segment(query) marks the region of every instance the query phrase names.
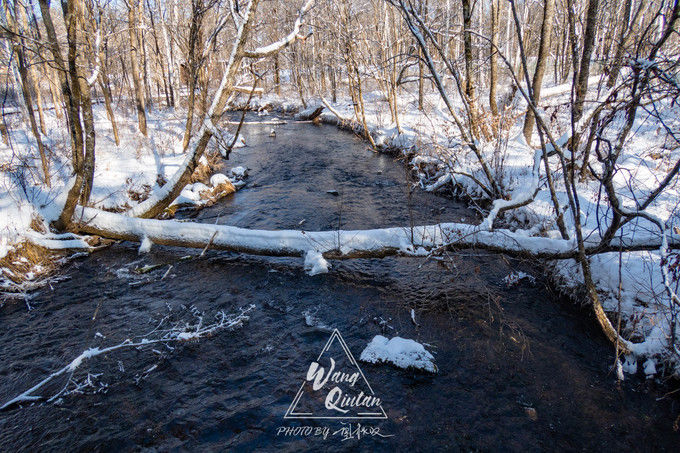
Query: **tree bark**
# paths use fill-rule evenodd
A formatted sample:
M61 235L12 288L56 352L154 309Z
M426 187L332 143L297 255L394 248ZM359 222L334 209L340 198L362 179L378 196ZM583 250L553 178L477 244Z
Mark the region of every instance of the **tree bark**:
M599 10L599 0L589 0L586 23L584 33L583 49L579 68L578 75L575 79L575 98L572 113L572 121L575 123L579 121L583 113L583 107L588 87L588 79L590 75L590 67L591 61L597 29L597 18Z
M491 0L491 28L490 33L491 37L490 50L490 57L489 62L490 66L489 73L489 104L491 112L494 116L498 116L497 95L498 71L498 32L500 16L500 10L499 0Z
M145 97L143 83L141 78L139 65L140 51L141 46L139 40L139 15L143 6L141 0L131 0L129 5L128 14L128 25L130 49L130 68L133 81L135 101L138 119L138 126L139 130L145 137L147 134L147 125L145 105Z
M472 20L473 6L470 0L461 0L463 12L463 34L464 50L465 72L465 79L464 83L465 89L465 93L470 103L474 102L475 91L474 87L473 72L472 36Z
M550 52L552 29L554 18L555 0L545 0L544 5L543 20L541 30L539 50L531 90L533 97L534 104L538 107L540 96L542 83L548 59ZM528 109L525 118L523 132L527 143L531 144L531 138L535 122L535 118L532 110Z
M183 150L187 150L192 133L193 121L195 109L196 92L202 61L199 48L201 44L202 28L202 23L204 15L203 4L203 0L192 0L192 11L189 34L187 66L188 72L188 90L187 113L183 143Z

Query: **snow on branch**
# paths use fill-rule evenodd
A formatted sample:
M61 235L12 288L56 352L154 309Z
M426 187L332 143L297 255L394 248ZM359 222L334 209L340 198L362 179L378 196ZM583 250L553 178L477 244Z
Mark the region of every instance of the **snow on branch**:
M292 31L286 36L280 40L265 46L260 47L250 51L244 51L244 56L250 58L261 58L273 54L290 45L298 38L305 39L299 35L302 22L305 15L314 4L314 0L307 0L306 2L300 10L297 17Z
M221 310L215 316L215 321L209 324L203 324L203 314L198 314L196 324L175 325L165 329L160 329L167 318L163 318L157 327L148 333L145 337L133 340L127 339L121 343L103 348L95 347L87 349L77 356L71 362L60 369L52 373L29 389L0 406L0 411L17 404L28 403L43 400L50 402L54 401L66 392L69 385L74 383L77 389L83 385L73 380L73 373L87 360L101 355L124 349L147 347L154 344L184 341L205 337L219 330L239 327L249 319L248 313L256 307L252 304L240 309L238 314L227 314ZM58 392L48 397L34 394L39 390L55 379L65 375L69 376L66 385ZM88 374L86 381L90 381L94 375Z

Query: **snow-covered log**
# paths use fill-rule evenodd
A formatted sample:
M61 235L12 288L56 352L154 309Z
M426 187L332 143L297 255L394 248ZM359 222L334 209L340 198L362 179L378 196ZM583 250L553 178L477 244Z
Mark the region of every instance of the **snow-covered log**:
M560 259L575 258L578 252L576 241L532 236L503 229L487 231L479 226L461 223L444 223L420 226L361 230L312 231L294 230L255 230L230 226L168 220L143 219L89 208L77 210L79 231L115 239L141 241L146 237L155 244L196 248L205 248L208 244L214 249L270 256L302 256L311 251L321 252L325 258L341 259L367 257L380 257L398 254L426 256L429 251L439 248L463 249L476 248L529 257ZM587 254L593 254L620 250L656 250L663 244L661 236L639 236L633 239L614 240L604 248L594 240L587 241ZM669 248L680 248L680 235L674 234L668 237Z

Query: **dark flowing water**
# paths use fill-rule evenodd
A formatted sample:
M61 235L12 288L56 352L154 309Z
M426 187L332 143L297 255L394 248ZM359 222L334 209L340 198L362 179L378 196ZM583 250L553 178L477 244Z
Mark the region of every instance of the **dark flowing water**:
M123 243L70 264L62 272L68 280L39 291L31 301L32 311L17 303L0 308L0 404L22 392L91 347L111 345L150 332L163 317L189 322L198 311L207 319L220 310L230 313L254 303L249 321L239 329L218 331L208 337L179 344L117 351L85 362L73 376L81 384L89 377L92 385L52 403L14 407L0 413L0 450L93 450L351 450L575 450L616 449L677 451L680 437L671 427L678 414L677 400L661 397L652 383L632 377L618 390L611 369L614 353L589 316L552 293L540 268L501 256L471 251L452 254L444 261L409 258L333 261L330 273L311 277L302 270L302 259L254 257L209 251L204 257L180 260L188 251L161 247L139 258L136 244ZM404 166L389 156L374 154L361 141L330 126L291 123L277 128L276 138L269 137L270 126L245 126L249 147L235 151L229 164L250 167L249 185L229 199L199 213L194 220L266 229L295 228L307 229L364 228L474 219L474 214L459 203L417 190L408 196ZM365 422L392 438L370 437L350 440L276 436L281 427L312 426L335 430L344 425L334 420L283 420L310 364L322 350L333 328L337 328L356 358L374 335L400 336L426 343L435 356L439 372L433 376L383 365L361 364L361 369L382 402L388 419ZM508 289L501 279L516 269L532 273L537 279ZM67 381L58 379L37 394L48 396L59 391ZM130 271L145 264L164 264L161 268L139 276ZM414 308L418 327L410 319Z

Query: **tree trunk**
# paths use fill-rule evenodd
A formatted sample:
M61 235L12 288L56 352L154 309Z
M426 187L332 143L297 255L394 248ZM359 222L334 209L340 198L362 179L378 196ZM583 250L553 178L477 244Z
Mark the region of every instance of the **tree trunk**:
M27 115L31 129L36 140L41 160L42 168L44 177L44 181L47 187L50 187L49 165L44 145L42 141L41 134L38 128L33 108L33 103L30 88L32 84L31 82L28 68L27 68L23 50L19 50L21 46L17 46L16 52L21 82L21 88Z
M472 42L472 5L470 0L461 0L463 11L463 30L465 73L464 90L467 98L470 103L474 102L474 96L475 94L473 76L473 65Z
M179 91L177 83L177 77L175 73L175 66L174 55L172 51L172 43L168 35L167 22L163 17L161 10L161 2L157 3L161 23L160 26L164 45L165 57L167 64L167 71L170 99L170 103L174 109L177 105L177 99L179 95Z
M615 84L623 64L623 58L627 42L629 41L631 35L628 33L630 28L630 19L632 3L632 0L625 0L621 24L616 44L616 49L615 54L610 71L607 83L607 88L612 88Z
M104 96L106 113L111 125L116 146L120 145L119 131L112 105L113 102L109 78L108 74L109 70L107 59L107 55L108 43L106 37L102 44L102 49L98 55L100 67L100 71L98 75L98 82Z
M147 134L147 125L145 107L145 100L143 82L141 78L139 65L140 51L139 34L138 30L139 26L139 16L142 6L142 0L131 0L129 5L128 16L128 26L130 47L131 75L133 80L135 101L138 119L138 126L139 130L145 137Z
M83 49L78 49L78 41L77 36L78 32L86 33L84 14L84 0L73 0L68 2L67 8L64 12L64 20L67 25L67 33L69 44L69 71L72 84L75 88L71 90L77 94L77 100L79 104L84 136L84 151L80 170L83 180L79 203L84 206L88 203L93 184L95 161L95 140L94 117L92 109L90 86L82 69L86 66L84 61L80 61L86 53Z
M571 54L571 63L573 74L573 78L575 81L578 76L578 57L579 53L578 36L576 30L576 20L574 8L574 0L567 0L567 17L569 32L569 39Z
M276 94L280 96L281 92L280 87L280 76L279 57L278 53L277 53L274 58L274 83Z
M109 84L108 77L105 72L100 74L99 83L103 96L104 96L106 112L112 127L112 131L113 133L116 146L120 145L119 133L115 116L112 106L112 98L110 89Z
M599 8L599 0L589 0L587 16L584 34L583 49L578 73L578 77L575 78L575 96L574 105L572 111L572 120L575 124L580 119L583 113L583 107L588 87L588 80L590 73L590 69L591 59L594 48L595 37L597 29L597 19Z
M541 29L540 42L536 66L532 83L531 92L534 103L537 107L540 99L541 88L547 62L550 52L552 29L554 18L555 0L545 0L544 5L543 20ZM526 114L523 130L524 136L528 144L531 144L531 138L535 121L533 112L530 108Z
M497 99L498 67L498 33L500 14L499 8L500 10L499 0L491 0L491 28L490 32L491 36L490 51L490 58L489 62L490 66L489 91L489 104L491 112L494 116L498 115Z
M18 36L13 43L13 50L16 57L12 65L12 71L16 77L17 71L19 76L16 82L16 88L21 90L24 114L28 120L36 142L41 160L44 182L49 188L50 184L49 166L41 134L36 121L31 90L33 85L30 75L30 70L27 64L24 51L25 45L23 38L25 35L24 30L19 29L19 18L11 16L8 5L5 3L4 8L5 21L12 32ZM14 5L14 14L21 16L20 10L24 7L15 0Z
M202 29L202 23L204 15L203 4L203 0L192 0L192 12L190 24L188 47L187 69L188 73L188 90L187 113L183 143L183 150L187 149L192 134L193 120L195 109L196 91L198 83L199 74L201 70L201 57L199 47L201 43Z
M418 109L423 112L424 106L424 69L422 52L419 49L418 54Z

